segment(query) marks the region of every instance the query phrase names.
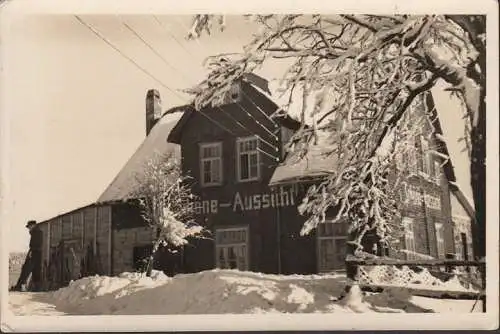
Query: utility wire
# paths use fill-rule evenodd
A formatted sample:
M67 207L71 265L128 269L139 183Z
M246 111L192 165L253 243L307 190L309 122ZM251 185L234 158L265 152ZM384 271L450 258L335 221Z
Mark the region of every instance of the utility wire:
M74 15L77 20L84 26L92 32L109 46L130 62L144 73L150 77L155 81L168 90L189 104L191 102L187 102L187 99L183 97L174 90L157 78L124 53L117 47L106 38L102 34L89 24L87 23L77 15ZM212 118L201 111L200 112L202 115L224 130L235 136L235 133L223 126L218 122Z
M254 103L252 99L250 99L242 90L243 95L245 95L249 101L251 101L254 106L275 126L277 126L277 123L266 113L258 106ZM200 48L206 49L204 45L200 42L198 38L195 38L196 43L197 43ZM183 26L183 28L187 29L187 28L182 21L178 19L177 21ZM252 118L254 117L249 114Z
M256 104L242 89L241 93L260 111L273 125L277 127L278 125L275 121ZM269 133L277 140L277 135L276 137L272 131L271 131L261 123L250 113L238 103L237 103L250 117L256 121L256 123L262 127ZM163 25L159 19L155 17L156 21L163 27L186 52L196 60L196 59L193 54L186 49L182 45L167 28ZM195 40L199 47L205 49L205 48L198 39L195 39ZM184 27L182 28L186 28L182 21L178 20L178 22Z
M138 33L129 25L124 22L122 22L128 30L129 30L137 37L151 50L170 67L175 69L179 74L183 75L178 69L174 67L158 52ZM216 107L221 111L230 118L239 126L249 132L250 134L255 135L259 138L259 140L271 147L276 151L280 150L274 145L265 140L260 136L254 133L243 124L237 120L228 112L219 107ZM265 129L276 141L279 138L271 131L261 123L243 107L237 102L236 104L246 113L259 125ZM161 22L155 15L154 17L158 24L165 28L169 34L189 55L195 59L194 55L193 55L182 46L182 45L174 36ZM242 90L241 93L245 94ZM249 99L252 103L254 102Z
M148 76L158 83L163 87L167 89L173 93L177 95L177 93L148 71L144 68L141 66L131 58L125 54L118 48L114 45L100 33L94 28L90 25L88 24L77 15L74 15L77 20L91 31L102 40L111 47L123 57L126 59L139 69Z
M163 61L166 65L175 70L184 78L184 74L179 71L178 69L173 66L153 47L138 33L129 25L120 19L121 23L140 40L156 55ZM220 110L234 121L241 127L250 133L250 134L255 135L255 134L240 122L235 119L230 113L226 113L224 110L219 107L216 107ZM271 147L276 151L279 149L274 145L265 140L261 137L257 135L260 140ZM272 133L270 134L276 138L277 140L277 136ZM248 113L249 112L243 109L242 110ZM265 129L269 131L266 127Z

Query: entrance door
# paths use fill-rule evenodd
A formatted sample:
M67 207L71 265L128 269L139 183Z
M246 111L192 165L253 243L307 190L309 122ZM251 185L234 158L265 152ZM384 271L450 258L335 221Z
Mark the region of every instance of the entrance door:
M345 269L346 243L346 237L329 237L327 238L319 238L318 241L319 252L318 256L319 264L319 272L325 272Z
M63 268L64 282L66 283L72 280L80 279L81 266L82 258L82 245L81 240L64 240L63 243Z

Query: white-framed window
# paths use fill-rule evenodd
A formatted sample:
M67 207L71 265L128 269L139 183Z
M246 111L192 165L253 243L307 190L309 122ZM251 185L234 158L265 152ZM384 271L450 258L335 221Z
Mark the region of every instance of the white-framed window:
M445 256L445 251L444 232L444 227L442 223L437 223L435 224L436 230L436 240L437 244L438 258L444 258Z
M318 225L317 234L318 260L318 272L326 272L336 270L340 270L345 268L345 264L347 232L348 227L347 222L343 221L339 222L326 221Z
M220 228L216 229L216 267L222 269L228 269L249 270L249 258L248 253L249 235L249 231L248 227L233 227L229 228Z
M426 207L429 208L436 210L441 210L441 201L440 196L428 194L425 194L424 197Z
M247 181L251 181L260 179L260 163L259 142L257 136L251 136L253 137L237 138L237 171L238 181L243 182Z
M473 248L471 234L471 220L469 217L457 215L453 215L452 218L454 226L453 231L455 243L455 252L458 259L473 259Z
M439 185L441 182L442 175L441 170L441 164L439 161L435 160L434 163L434 177L435 183Z
M420 190L419 187L409 184L411 185L407 185L406 189L407 199L406 201L414 205L420 205L422 201L422 195Z
M425 176L429 176L432 174L431 171L432 167L431 166L432 162L432 158L430 152L429 154L430 148L429 142L424 136L420 136L421 145L421 149L422 155L421 153L422 163L422 172Z
M408 217L404 217L403 216L402 221L404 232L405 250L406 248L407 254L406 252L406 257L408 260L412 260L416 259L416 249L414 233L414 222L412 218Z
M200 144L200 178L202 186L206 186L221 185L222 183L222 142L216 142L214 143L204 143Z
M411 174L417 174L418 172L418 156L416 147L415 142L415 138L413 137L412 136L409 140L407 151L405 155L405 157L407 160L407 164L408 172Z

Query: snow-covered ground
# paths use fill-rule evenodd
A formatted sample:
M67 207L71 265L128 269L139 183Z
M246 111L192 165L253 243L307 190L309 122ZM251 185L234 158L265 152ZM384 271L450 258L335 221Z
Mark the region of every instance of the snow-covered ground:
M9 304L13 313L17 315L98 315L102 314L121 315L194 314L251 313L319 313L388 312L392 313L415 312L470 312L474 301L466 300L445 300L413 296L404 288L390 288L382 293L362 293L355 288L345 299L337 300L344 288L346 281L344 275L294 275L290 276L270 275L232 270L211 270L199 273L180 275L170 278L159 272L154 272L151 278L135 273L124 273L117 277L98 276L85 278L72 282L69 286L53 292L33 293L10 293ZM475 312L481 312L481 303L477 302Z

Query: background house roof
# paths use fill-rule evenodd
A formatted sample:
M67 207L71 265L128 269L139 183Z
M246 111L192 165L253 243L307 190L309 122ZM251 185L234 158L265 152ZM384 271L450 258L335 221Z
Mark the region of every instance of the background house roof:
M326 143L328 143L327 135L320 133L318 139L318 145L310 145L307 154L302 158L295 153L290 153L283 163L276 168L270 180L270 186L301 181L309 181L322 178L331 173L329 171L335 170L337 162L334 157L326 155L330 150ZM450 191L454 194L471 219L475 221L475 212L471 202L467 199L463 192L457 184L453 163L448 150L447 143L443 141L442 145L438 145L437 151L451 158L444 164L443 169L448 182ZM430 118L436 134L441 136L443 132L432 94L427 94L427 104L430 111Z
M123 201L131 199L131 195L137 187L137 181L144 169L145 165L149 159L153 158L157 155L173 153L176 158L180 160L180 147L176 144L168 143L167 138L173 128L181 118L183 114L182 110L187 106L182 106L171 109L165 113L159 121L154 126L149 134L106 189L102 194L97 201L98 204L108 202Z

